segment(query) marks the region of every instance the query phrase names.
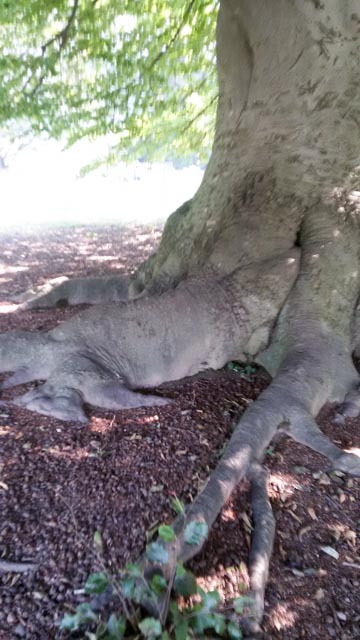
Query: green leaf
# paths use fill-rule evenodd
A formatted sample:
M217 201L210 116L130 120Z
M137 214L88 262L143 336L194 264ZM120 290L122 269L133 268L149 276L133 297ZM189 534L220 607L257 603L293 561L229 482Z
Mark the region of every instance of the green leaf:
M106 626L107 634L107 640L121 640L125 632L126 626L126 619L122 616L118 617L113 613L110 617L108 621Z
M134 595L135 585L135 578L131 577L127 577L120 581L120 585L121 591L124 597L129 600L133 599Z
M107 575L102 572L94 573L89 575L84 587L86 593L91 594L99 594L103 593L109 584L109 580Z
M192 545L198 545L202 543L206 539L208 532L208 526L206 522L200 521L191 521L185 528L184 534L184 538L186 543Z
M227 626L227 630L228 634L231 639L232 640L242 640L243 636L241 629L237 624L232 621L230 621Z
M213 617L213 628L215 631L217 635L221 636L225 634L226 628L226 619L224 615L218 613L214 613L212 617Z
M141 568L139 564L133 563L127 563L125 566L125 572L131 576L136 577L141 577L143 573Z
M199 612L197 615L190 619L190 623L192 628L196 634L202 635L206 629L213 629L219 635L224 635L226 628L226 620L224 615L215 613L205 613Z
M206 592L199 588L199 592L201 595L201 600L202 606L204 611L209 612L217 608L221 601L220 595L217 590Z
M188 636L189 621L185 619L184 619L176 625L174 630L175 632L175 639L178 640L186 640Z
M95 547L99 550L97 551L102 552L103 548L103 544L101 534L99 531L95 531L93 538L93 540Z
M155 563L166 564L169 558L169 554L163 545L157 542L153 542L147 546L146 551L146 555L150 562Z
M176 495L175 497L173 497L171 501L171 505L176 514L180 515L185 513L185 509L184 504Z
M243 614L244 608L244 600L243 596L241 596L233 600L233 605L236 613L240 615Z
M177 595L187 597L192 595L197 592L197 585L195 577L192 572L184 569L183 565L178 565L176 571L174 582L174 589Z
M140 630L145 637L151 639L160 636L162 632L161 622L157 619L152 617L148 617L143 619L138 625Z
M253 600L251 596L250 596L242 595L244 596L240 596L233 601L233 605L236 613L240 615L244 613L244 608L253 604Z
M199 613L199 614L190 619L190 624L192 628L196 634L202 635L206 629L213 628L213 618L212 614L207 614Z
M61 621L59 626L61 630L63 630L74 631L78 629L80 625L80 623L78 615L74 614L65 614Z
M158 530L159 535L163 540L167 542L175 540L176 536L174 531L172 527L168 525L161 525Z
M76 614L78 617L80 625L81 624L85 624L90 622L94 622L96 621L98 617L96 613L93 610L90 604L88 603L82 603L76 607Z
M166 580L163 576L159 574L155 574L152 578L151 583L151 587L156 593L160 593L165 590L167 589L167 584Z

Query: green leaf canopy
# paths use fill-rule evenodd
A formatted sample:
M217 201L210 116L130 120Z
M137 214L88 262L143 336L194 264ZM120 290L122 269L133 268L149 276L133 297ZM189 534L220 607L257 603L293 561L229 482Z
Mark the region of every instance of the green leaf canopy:
M201 160L207 156L212 139L217 93L215 74L215 25L217 10L216 0L130 0L0 0L0 128L13 121L27 122L35 134L43 133L71 144L83 137L96 137L111 134L112 149L108 160L117 160L122 156L155 158L188 156L195 153Z

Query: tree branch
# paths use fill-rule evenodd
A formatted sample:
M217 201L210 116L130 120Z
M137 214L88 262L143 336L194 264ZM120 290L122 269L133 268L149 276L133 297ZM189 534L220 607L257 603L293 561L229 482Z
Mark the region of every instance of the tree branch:
M50 39L41 47L42 53L42 58L46 51L46 49L54 43L58 41L60 45L59 52L60 53L67 43L69 31L74 20L76 15L79 4L79 0L75 0L70 14L67 22L63 29L61 30Z
M79 0L75 0L70 14L66 24L62 29L51 38L47 42L41 46L41 59L43 60L46 52L49 47L53 44L57 42L59 43L59 47L58 56L59 56L66 45L68 40L69 32L73 23L75 19L79 4ZM28 97L33 98L36 93L42 85L46 77L46 73L43 73L40 77L32 91L27 94ZM30 77L25 84L22 91L25 93L26 86L28 85L31 79Z
M164 50L159 52L152 62L151 62L149 68L148 66L148 71L151 71L158 62L168 51L173 45L176 41L179 36L181 31L195 3L195 0L190 0L190 2L185 10L181 21L173 36L167 46L166 45Z
M196 114L186 125L181 131L180 134L182 135L188 131L188 130L196 121L198 119L203 115L218 98L219 94L217 93L208 103L205 107Z

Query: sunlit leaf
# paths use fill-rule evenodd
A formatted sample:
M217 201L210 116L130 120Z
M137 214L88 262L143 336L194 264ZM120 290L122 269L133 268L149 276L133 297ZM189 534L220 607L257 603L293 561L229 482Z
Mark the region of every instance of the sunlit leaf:
M152 617L148 617L143 619L139 624L139 628L145 638L151 639L160 636L162 632L161 622L157 619Z
M206 522L200 521L191 521L185 528L184 534L184 538L186 543L192 545L199 545L204 541L208 534L208 526Z
M167 542L175 540L176 536L174 531L172 527L168 525L161 525L158 530L159 535L163 540Z
M153 542L147 546L146 551L146 555L149 560L154 563L166 564L169 558L169 554L167 550L166 550L164 546L157 542Z

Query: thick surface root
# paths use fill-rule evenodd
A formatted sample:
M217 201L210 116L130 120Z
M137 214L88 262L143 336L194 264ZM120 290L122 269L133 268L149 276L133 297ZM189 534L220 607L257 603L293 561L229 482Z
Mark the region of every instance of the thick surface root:
M158 567L169 582L174 574L176 563L180 560L185 562L198 553L205 542L205 537L195 545L187 544L184 537L185 528L192 522L206 523L208 531L233 490L243 478L248 477L251 483L253 523L254 527L249 558L250 594L252 603L242 621L245 633L254 634L259 633L264 610L264 596L275 531L275 523L267 493L267 474L261 463L266 449L274 437L280 433L285 433L298 442L310 447L330 459L332 469L338 469L356 476L360 476L360 458L353 454L344 452L333 444L320 430L308 409L290 393L281 371L271 384L261 395L255 403L247 409L232 436L222 458L208 480L204 488L191 505L185 515L178 518L174 523L176 542L166 544L170 559L166 566ZM152 575L154 568L149 561L145 561L144 575ZM166 604L163 600L159 605L163 621L166 617ZM301 386L295 369L292 374L296 384Z
M130 278L129 276L115 276L111 277L101 277L77 278L69 279L66 277L60 277L51 280L44 285L39 286L29 290L14 299L22 310L34 309L46 307L51 307L84 304L96 304L125 301L128 299L128 293Z
M47 333L14 332L0 335L0 372L14 372L5 382L4 388L35 380L46 380L45 384L19 398L17 402L27 409L68 421L85 422L84 402L112 410L168 404L166 399L139 393L135 389L149 389L168 381L181 379L207 368L220 369L230 360L241 359L244 353L256 353L267 341L276 316L297 275L299 260L299 251L295 249L265 261L238 269L224 278L204 277L181 284L177 289L167 292L156 298L143 298L123 304L96 305L83 311ZM63 295L59 291L74 284L76 280L65 282L45 296L48 301ZM86 281L80 278L78 285Z

